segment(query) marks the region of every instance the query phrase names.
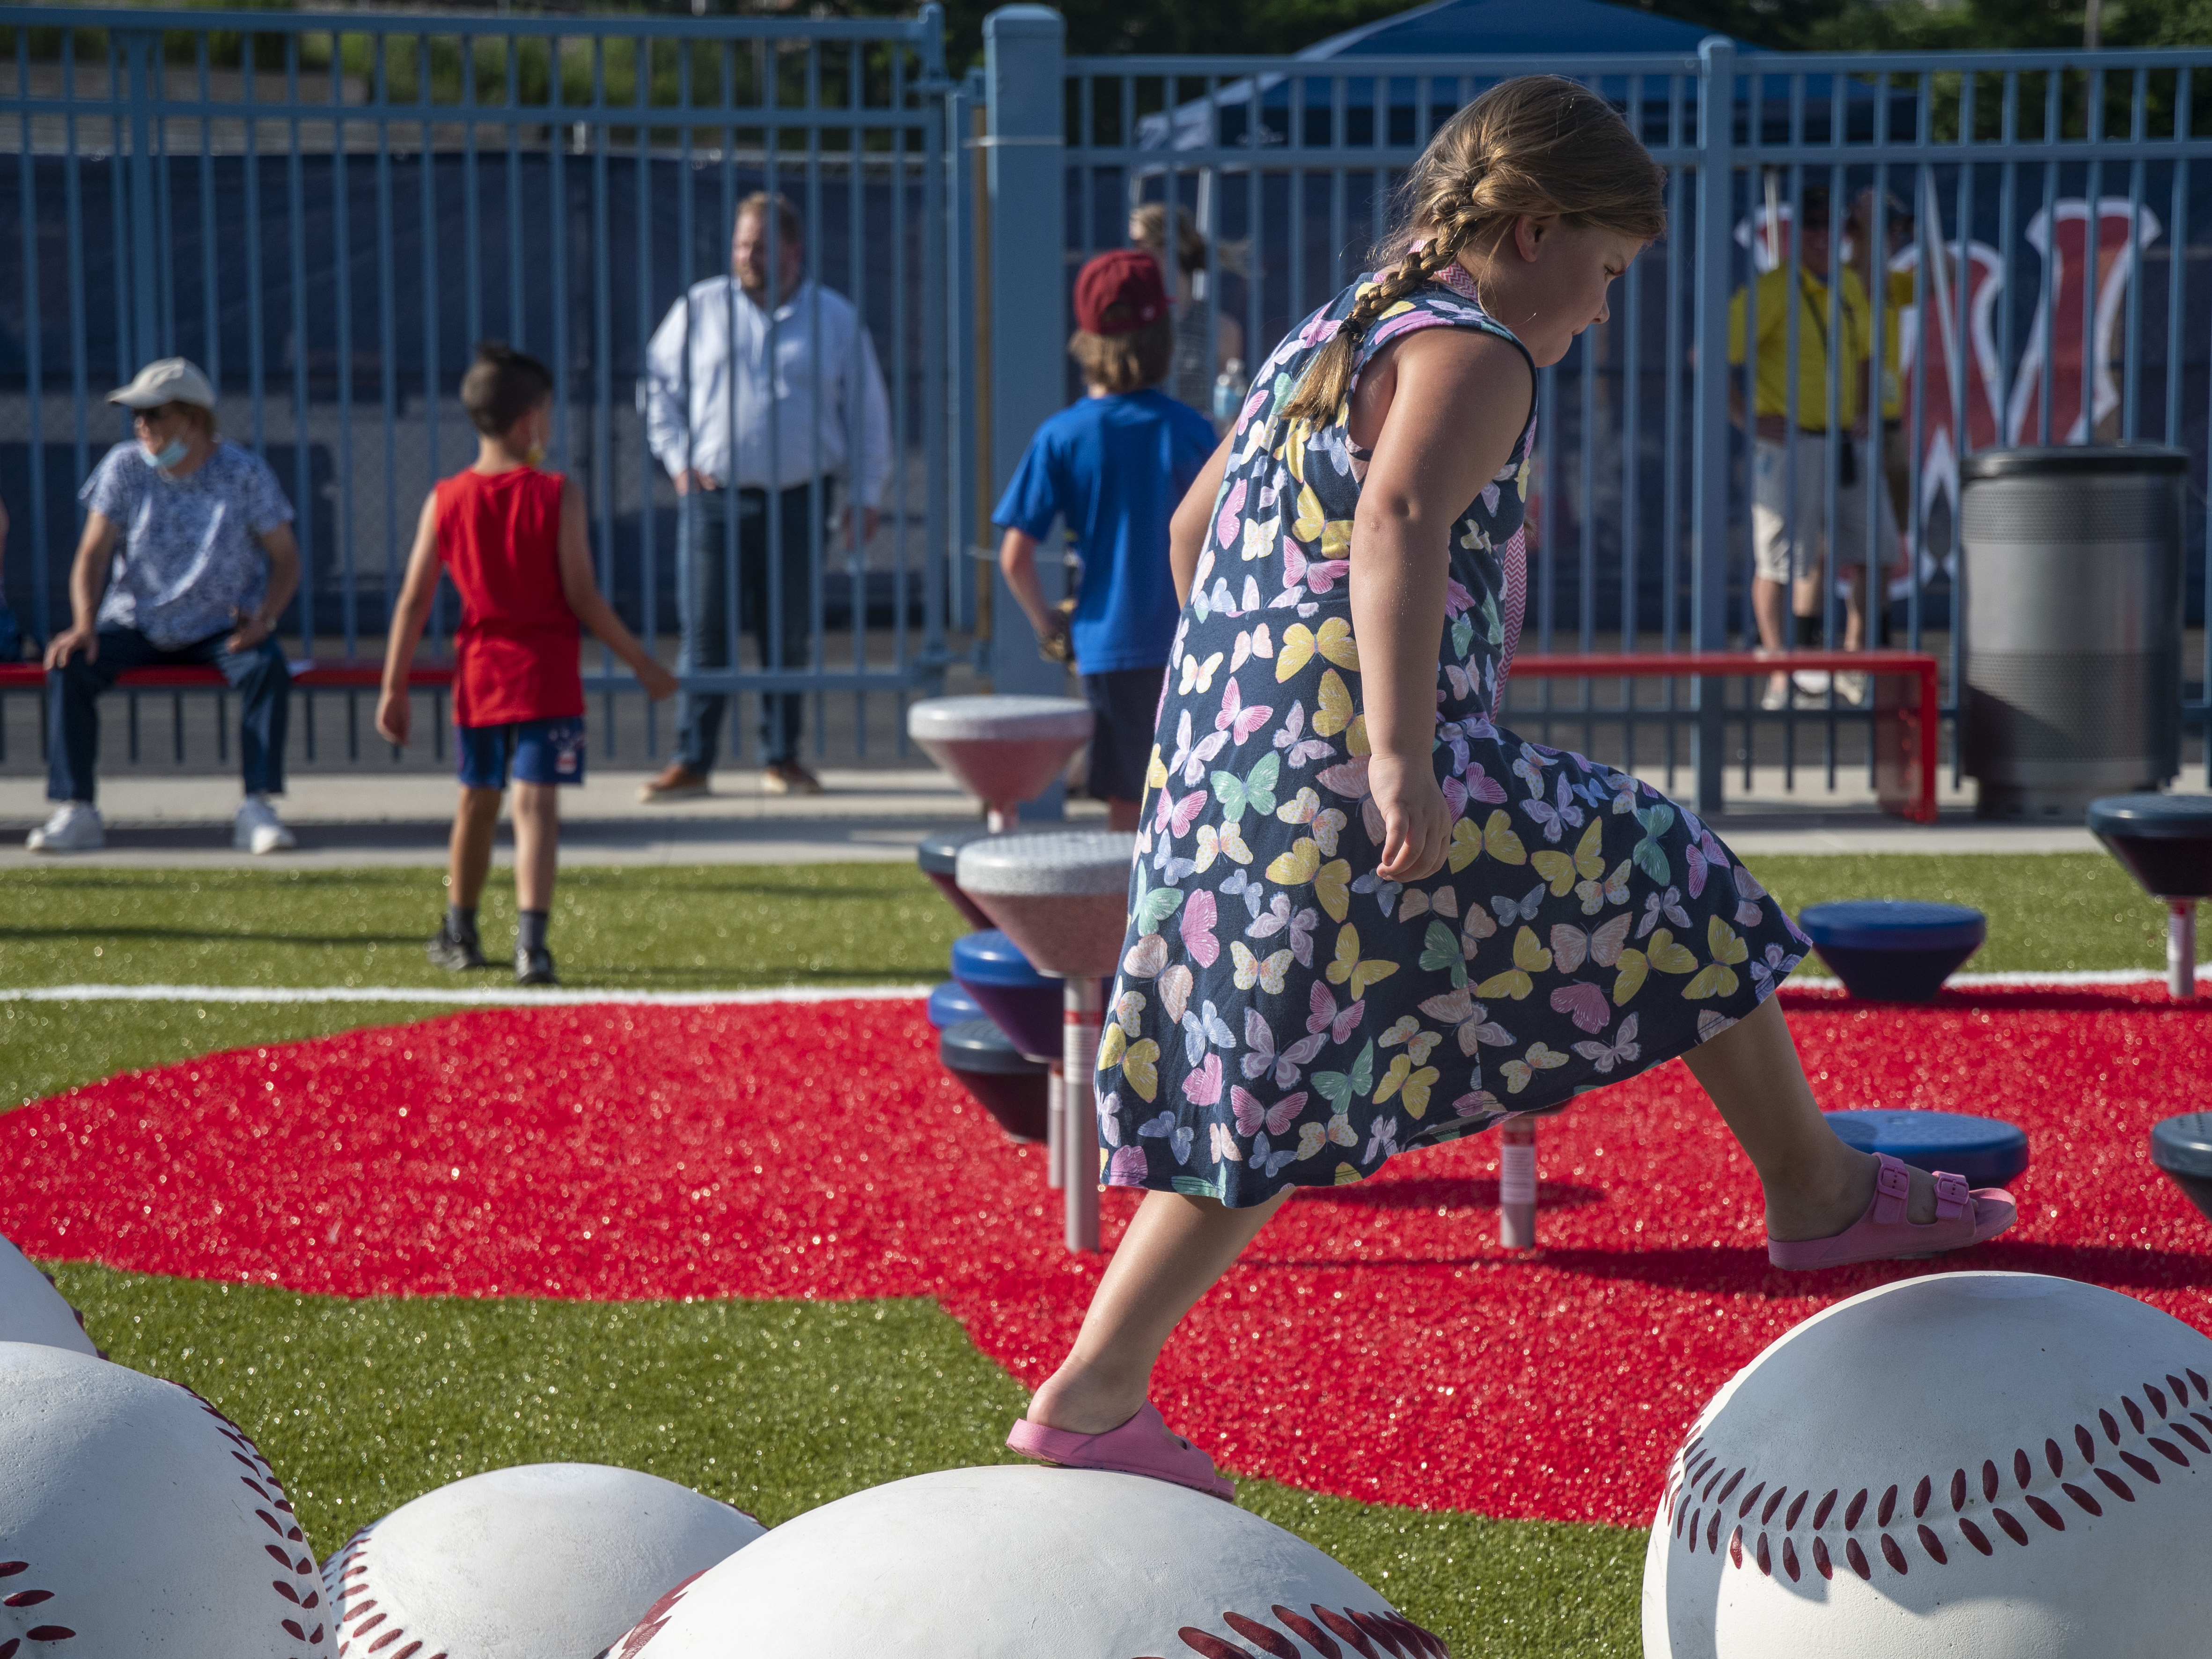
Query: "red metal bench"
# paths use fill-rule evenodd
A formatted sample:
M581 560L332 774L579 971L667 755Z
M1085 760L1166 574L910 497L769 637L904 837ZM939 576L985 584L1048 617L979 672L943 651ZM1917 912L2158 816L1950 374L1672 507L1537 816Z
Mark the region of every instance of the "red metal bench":
M1869 674L1872 696L1876 795L1882 811L1913 822L1933 823L1936 817L1936 756L1941 720L1937 659L1930 653L1896 650L1864 651L1800 650L1778 659L1751 651L1516 655L1511 665L1511 678L1761 678L1780 670L1854 671Z

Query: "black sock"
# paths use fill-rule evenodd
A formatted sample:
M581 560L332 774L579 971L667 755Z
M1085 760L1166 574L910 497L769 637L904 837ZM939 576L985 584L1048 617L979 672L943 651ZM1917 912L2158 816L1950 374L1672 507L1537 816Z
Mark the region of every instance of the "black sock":
M1800 615L1796 617L1796 643L1802 648L1820 649L1823 642L1822 618L1818 613L1809 615Z
M545 948L550 913L546 910L523 909L518 912L517 949L524 951L535 951Z
M457 939L473 940L477 938L477 908L449 905L447 927L448 933Z

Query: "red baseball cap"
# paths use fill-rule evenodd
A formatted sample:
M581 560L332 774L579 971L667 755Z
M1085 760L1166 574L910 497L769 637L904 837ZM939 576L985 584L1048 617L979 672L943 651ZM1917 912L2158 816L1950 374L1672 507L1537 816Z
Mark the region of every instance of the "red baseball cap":
M1127 334L1148 325L1166 313L1168 301L1158 265L1148 253L1136 249L1119 249L1098 255L1085 264L1077 276L1074 290L1074 307L1078 326L1085 332L1103 336ZM1118 305L1121 314L1109 324L1104 313Z

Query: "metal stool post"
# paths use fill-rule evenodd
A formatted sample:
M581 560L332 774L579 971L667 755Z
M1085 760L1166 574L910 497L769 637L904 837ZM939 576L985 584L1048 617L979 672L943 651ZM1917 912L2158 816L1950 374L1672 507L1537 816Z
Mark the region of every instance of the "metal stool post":
M1048 1189L1060 1189L1064 1184L1066 1127L1065 1103L1067 1093L1064 1057L1051 1063L1047 1083L1047 1183Z
M2195 981L2197 902L2194 899L2176 899L2170 902L2167 933L2167 969L2170 996L2176 999L2192 999L2195 994Z
M1500 1128L1500 1243L1510 1249L1534 1249L1536 1243L1537 1178L1536 1126L1533 1118L1508 1120Z
M1066 1187L1065 1223L1066 1247L1072 1251L1096 1251L1099 1244L1099 1171L1093 1081L1101 1035L1103 1000L1100 981L1087 975L1074 975L1066 980L1064 1073L1060 1091L1060 1173Z

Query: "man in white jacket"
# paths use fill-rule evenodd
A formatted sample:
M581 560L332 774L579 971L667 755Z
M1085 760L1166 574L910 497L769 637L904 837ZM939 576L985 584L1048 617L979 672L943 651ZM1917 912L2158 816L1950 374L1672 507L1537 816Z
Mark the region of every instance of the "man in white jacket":
M851 301L805 276L804 223L788 198L757 192L738 204L729 276L699 282L673 305L647 348L647 439L680 495L678 571L683 636L679 672L726 671L735 665L730 580L736 578L737 624L753 632L763 669L805 667L811 659L818 546L825 552L836 529L864 544L873 534L892 462L887 395L872 346ZM684 694L679 703L678 750L669 766L640 792L647 802L705 794L731 698L725 693ZM803 693L787 690L761 696L764 787L773 793L819 793L820 783L799 759ZM834 527L830 518L832 480L843 481L844 509Z

